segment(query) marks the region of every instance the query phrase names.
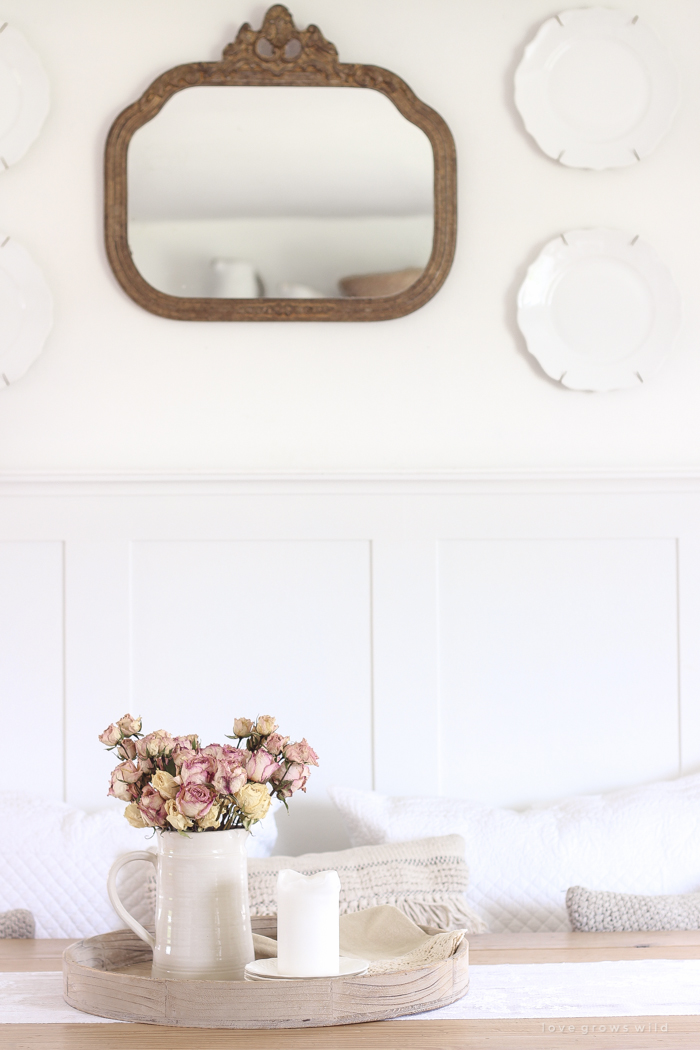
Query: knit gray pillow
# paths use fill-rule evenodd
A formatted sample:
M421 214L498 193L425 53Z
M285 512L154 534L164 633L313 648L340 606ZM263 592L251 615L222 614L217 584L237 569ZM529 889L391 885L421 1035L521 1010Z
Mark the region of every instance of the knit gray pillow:
M700 893L648 896L601 891L592 891L580 886L568 888L566 896L566 904L572 929L577 932L611 932L677 930L700 930Z
M24 909L14 909L0 914L0 939L31 939L35 937L35 921L31 911Z

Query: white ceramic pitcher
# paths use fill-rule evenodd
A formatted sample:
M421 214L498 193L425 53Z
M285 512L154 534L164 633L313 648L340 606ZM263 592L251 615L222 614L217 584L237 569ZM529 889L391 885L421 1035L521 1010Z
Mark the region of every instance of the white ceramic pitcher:
M225 980L243 980L245 966L254 959L254 954L248 901L246 840L249 833L242 828L223 831L200 832L182 835L176 832L157 832L158 852L136 851L121 856L111 867L108 878L108 892L111 903L122 920L153 949L152 977L159 978ZM126 910L117 893L116 882L117 873L123 865L136 860L146 860L155 864L157 872L155 938Z

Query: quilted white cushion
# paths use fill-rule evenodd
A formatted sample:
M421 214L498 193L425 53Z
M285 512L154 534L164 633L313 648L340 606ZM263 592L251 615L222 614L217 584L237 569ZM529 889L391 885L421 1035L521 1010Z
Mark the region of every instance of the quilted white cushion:
M331 796L340 810L353 846L401 841L424 836L459 834L464 838L471 881L466 901L481 915L490 931L562 931L570 929L565 904L566 890L573 885L635 894L673 894L700 891L700 774L601 795L573 797L550 806L520 812L453 798L393 798L369 792L337 788L330 789Z
M118 856L126 852L155 848L151 832L134 829L123 818L122 805L91 814L64 804L26 796L20 793L2 792L0 796L0 810L4 814L0 838L0 911L26 907L36 919L36 936L47 938L86 937L123 927L107 897L106 884L109 867ZM128 910L141 922L153 921L154 896L153 867L147 862L135 862L122 869L119 885L121 897ZM248 839L248 851L251 856L269 856L278 835L273 816L255 826L255 834Z

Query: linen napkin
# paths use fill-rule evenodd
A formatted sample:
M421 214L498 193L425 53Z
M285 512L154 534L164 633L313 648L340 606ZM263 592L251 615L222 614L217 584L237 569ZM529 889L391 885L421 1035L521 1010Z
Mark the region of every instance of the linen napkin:
M393 905L382 905L361 911L340 916L340 956L370 960L368 975L416 969L437 963L453 956L464 940L465 931L442 931L432 927L420 927ZM271 958L277 956L277 941L271 938L253 934L256 958Z

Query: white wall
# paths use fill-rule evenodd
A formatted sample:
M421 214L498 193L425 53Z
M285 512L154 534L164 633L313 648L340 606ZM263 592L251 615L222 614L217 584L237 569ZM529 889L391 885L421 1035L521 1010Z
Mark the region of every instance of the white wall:
M682 69L685 102L672 132L653 155L635 168L597 174L558 168L526 138L510 100L513 69L539 22L562 6L543 0L297 0L293 11L301 25L316 21L346 60L378 63L396 71L449 121L459 150L460 226L454 271L437 297L409 318L372 325L174 323L147 314L123 295L107 266L101 239L101 152L112 118L167 66L216 56L246 18L259 25L266 5L233 0L5 0L1 14L21 27L41 55L53 84L53 106L44 134L21 164L0 176L0 226L27 246L45 271L56 298L56 325L44 354L22 381L0 393L0 690L18 735L39 729L57 745L48 792L82 805L99 805L108 765L94 734L127 708L182 730L225 731L234 712L269 709L319 745L325 765L279 845L291 851L345 842L322 792L329 780L399 793L452 792L515 805L676 774L700 767L700 535L699 320L696 289L699 230L700 4L695 0L640 0L633 9L656 26ZM663 372L640 390L608 395L575 394L548 381L528 358L514 326L514 295L526 267L544 241L562 230L595 223L623 227L644 236L673 270L686 302L683 333ZM313 473L357 472L357 480L316 483ZM278 482L229 480L258 472L279 476ZM6 759L7 787L17 781Z
M299 23L317 22L345 60L379 63L394 70L447 119L459 152L459 238L454 270L438 296L413 316L371 325L200 324L172 322L148 315L121 293L107 266L101 240L101 152L110 122L159 72L179 62L216 58L244 19L259 26L266 4L237 0L5 0L1 14L23 30L43 59L53 87L52 109L44 133L21 164L0 176L0 226L26 245L43 268L56 297L56 323L44 355L21 382L0 393L0 470L216 469L237 471L392 470L508 466L696 465L700 460L700 428L696 425L700 369L697 277L700 88L698 0L640 0L632 6L666 41L682 72L684 104L672 131L655 153L635 168L599 173L563 169L544 157L527 137L512 106L511 78L519 56L540 22L563 6L551 0L295 0L291 7ZM514 294L527 265L545 241L564 229L607 223L644 236L672 269L686 301L683 332L664 370L643 389L603 396L572 393L548 381L528 358L514 326Z
M0 482L0 699L13 744L0 767L0 789L14 788L27 777L24 741L39 738L51 754L45 777L34 770L29 787L91 810L105 805L111 757L96 741L99 731L127 711L144 716L145 728L190 732L221 742L236 715L276 714L286 734L308 737L322 759L307 792L278 817L281 852L340 847L348 842L324 791L330 783L399 794L460 796L517 806L679 775L700 768L700 482L697 478L554 481L532 478L527 481L338 482L128 481Z

